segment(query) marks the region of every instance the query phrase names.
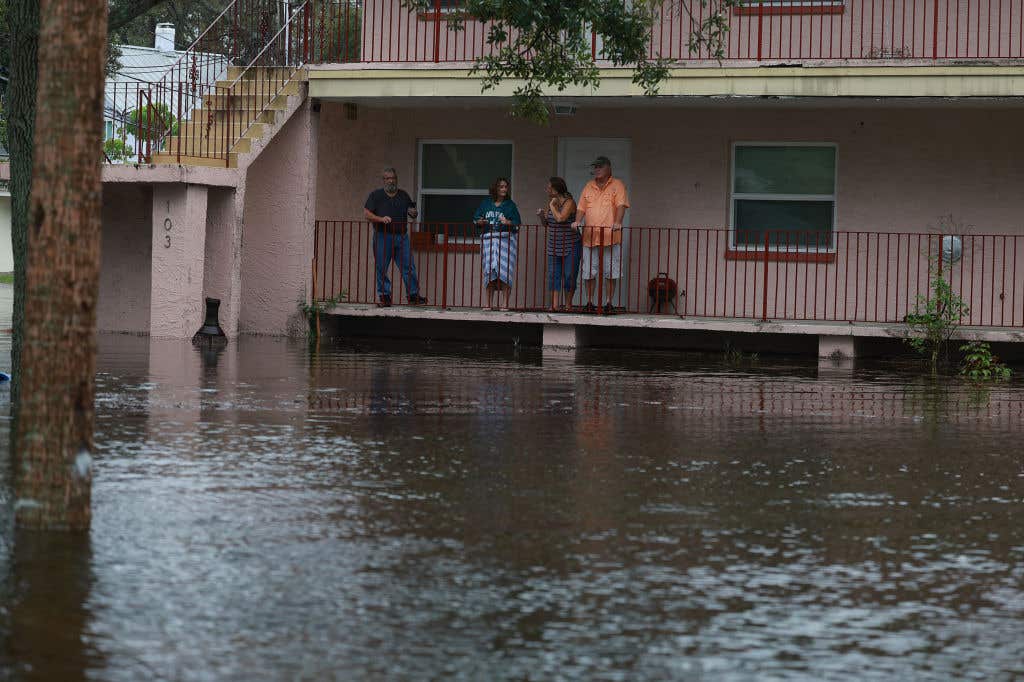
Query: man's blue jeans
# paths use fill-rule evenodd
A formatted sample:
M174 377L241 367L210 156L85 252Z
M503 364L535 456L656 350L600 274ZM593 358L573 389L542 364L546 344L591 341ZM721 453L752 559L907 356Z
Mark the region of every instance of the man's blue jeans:
M407 234L394 234L374 230L373 245L375 261L377 293L381 296L392 296L392 284L388 274L393 258L398 263L408 296L417 296L419 292L419 285L411 254L410 240Z

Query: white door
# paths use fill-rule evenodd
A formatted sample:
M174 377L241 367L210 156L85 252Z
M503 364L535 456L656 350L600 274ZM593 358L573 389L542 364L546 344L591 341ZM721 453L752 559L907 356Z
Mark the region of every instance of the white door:
M627 138L608 138L575 137L558 139L558 173L565 180L570 191L577 200L584 186L591 178L591 164L597 156L607 156L612 163L612 175L626 183L627 191L631 190L631 141ZM628 274L629 254L629 231L624 229L622 247L622 274L613 304L617 306L623 305ZM629 225L631 211L627 209L623 222L624 228ZM582 291L577 290L576 304L581 303Z

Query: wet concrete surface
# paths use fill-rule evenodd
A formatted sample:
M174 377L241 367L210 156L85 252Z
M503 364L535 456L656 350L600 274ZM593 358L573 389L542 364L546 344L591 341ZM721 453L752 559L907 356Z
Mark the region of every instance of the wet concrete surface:
M893 366L834 371L801 362L768 361L728 366L717 356L592 351L558 355L507 347L391 346L383 342L328 344L314 357L303 344L248 337L218 353L137 337L104 335L99 360L93 529L86 539L16 534L17 554L11 561L11 530L0 545L0 564L8 574L3 668L13 679L162 680L761 680L1024 679L1024 447L1024 385L1019 381L980 392L956 379L933 382Z

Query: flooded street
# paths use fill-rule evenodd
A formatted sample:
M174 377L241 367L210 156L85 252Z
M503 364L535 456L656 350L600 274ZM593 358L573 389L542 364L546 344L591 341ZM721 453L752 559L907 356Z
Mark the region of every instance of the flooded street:
M590 351L567 357L510 348L409 347L366 341L308 353L304 344L247 337L218 354L132 336L102 336L99 364L92 532L87 538L15 536L19 551L12 561L9 525L0 539L0 565L5 573L0 678L59 680L513 680L1024 679L1024 384L1019 379L981 394L955 379L935 384L890 367L831 373L804 361L729 367L718 356L690 357L661 353ZM7 450L6 416L0 443Z

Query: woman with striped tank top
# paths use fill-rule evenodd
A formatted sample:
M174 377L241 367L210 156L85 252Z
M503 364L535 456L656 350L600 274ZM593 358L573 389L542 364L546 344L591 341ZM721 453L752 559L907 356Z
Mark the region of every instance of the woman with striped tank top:
M547 229L548 288L551 293L550 311L571 309L582 252L581 234L571 226L576 210L576 203L568 190L564 179L557 177L551 177L547 186L548 204L546 208L536 210L537 214Z

